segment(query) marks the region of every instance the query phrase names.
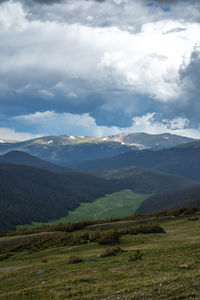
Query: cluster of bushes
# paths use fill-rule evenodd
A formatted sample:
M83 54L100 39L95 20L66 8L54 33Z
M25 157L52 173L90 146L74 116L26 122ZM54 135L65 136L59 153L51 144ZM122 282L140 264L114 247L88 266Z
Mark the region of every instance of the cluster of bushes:
M14 245L6 245L6 247L1 249L1 253L4 253L27 250L32 252L35 251L39 251L48 248L52 246L57 246L78 245L85 244L93 242L97 242L101 245L112 245L120 243L120 237L124 235L130 234L134 234L145 233L145 234L152 233L165 233L164 229L158 224L154 223L150 223L148 224L144 224L130 228L127 228L118 230L116 229L103 232L97 231L92 233L86 232L81 233L83 234L60 233L54 234L50 234L26 237L26 238L15 241Z
M105 233L100 233L96 241L101 245L115 244L119 243L120 235L121 237L121 232L117 230L113 230Z
M29 228L21 228L14 230L16 231L4 232L0 232L0 236L19 235L25 235L34 233L47 232L57 231L70 233L75 231L84 229L88 226L98 224L103 224L120 221L144 220L146 219L153 218L165 217L170 216L191 215L195 213L200 210L200 208L194 207L184 207L186 208L181 208L168 211L163 211L152 214L145 215L141 214L136 214L122 218L112 218L101 220L87 220L74 223L65 223L54 225L45 225L37 227Z
M165 233L165 230L157 223L148 223L146 224L142 224L138 226L132 228L128 228L122 229L120 231L121 235L126 235L131 234L135 235L140 233L144 234L157 233Z
M93 235L91 236L90 241L90 242L93 241L97 242L102 245L107 245L118 244L120 241L120 237L124 235L130 235L128 234L136 235L140 233L146 234L155 233L165 233L165 231L159 224L155 223L146 223L148 224L143 224L133 227L127 228L123 228L119 230L115 229L116 230L112 230L105 232L97 232Z
M70 236L65 234L61 234L55 235L45 234L47 235L39 236L41 235L27 237L22 239L14 240L14 242L10 241L8 245L7 243L1 245L0 252L1 253L9 253L22 251L27 250L32 252L35 251L39 251L52 246L57 245L68 245L68 244L70 240Z
M62 223L55 225L44 225L36 227L30 227L32 228L26 227L19 228L14 231L0 232L0 236L20 235L24 235L36 233L47 232L57 231L68 232L73 232L79 230L85 229L88 226L98 224L106 223L115 222L120 220L120 218L107 218L109 219L101 220L86 220L74 223L69 223L71 222L66 223Z

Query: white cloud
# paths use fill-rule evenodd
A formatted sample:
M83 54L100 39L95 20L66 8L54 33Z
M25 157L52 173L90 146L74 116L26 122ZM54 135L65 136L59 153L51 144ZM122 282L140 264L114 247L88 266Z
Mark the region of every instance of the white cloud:
M168 133L180 135L189 137L194 138L200 139L200 128L194 129L195 128L190 128L189 120L185 118L181 117L177 117L172 119L165 119L158 121L157 118L159 115L155 113L148 113L148 114L138 117L133 118L133 124L130 128L126 129L130 132L145 132L151 134L157 134Z
M40 90L38 93L43 96L50 98L54 98L55 97L54 93L50 92L52 91L44 90Z
M39 112L32 114L27 115L23 115L13 118L18 122L29 126L31 125L36 128L45 135L51 134L55 134L59 132L59 134L77 135L86 136L101 136L114 135L119 133L132 132L145 132L151 134L159 134L168 132L174 134L196 138L200 138L200 130L191 128L189 126L189 122L186 118L178 117L170 120L166 119L158 121L159 114L153 113L149 113L140 117L136 117L132 119L132 126L124 128L113 126L101 126L97 124L94 118L87 113L82 115L66 113L56 113L52 111L47 111L43 113Z
M82 80L86 82L85 88L91 91L102 93L109 88L127 90L134 94L146 94L157 101L166 102L179 99L182 94L179 75L179 70L184 61L187 66L192 51L200 34L200 24L169 20L150 22L148 18L140 31L131 32L126 28L120 28L115 25L108 27L93 27L84 24L63 22L34 20L30 20L28 14L19 2L6 2L1 5L0 20L0 39L4 41L0 51L0 74L4 83L8 89L17 90L31 84L47 96L52 97L60 82L67 87L69 80ZM70 1L62 8L68 10L81 5L79 0L76 5ZM86 0L85 5L98 6L102 5ZM103 7L111 5L111 1L106 1ZM175 29L185 27L183 32ZM74 82L74 91L77 86ZM57 3L56 8L61 7ZM135 0L133 5L137 6Z
M30 126L31 125L39 130L45 134L55 134L59 132L61 134L77 135L88 136L102 136L112 134L116 134L120 132L120 129L114 126L110 127L102 126L98 126L94 118L87 113L79 115L78 114L62 113L56 113L52 111L48 111L44 112L37 112L33 114L27 115L23 115L13 118L17 121Z
M16 131L9 128L0 128L0 139L7 140L11 140L22 141L32 139L40 136L42 135L35 135L30 133L22 132L16 132Z

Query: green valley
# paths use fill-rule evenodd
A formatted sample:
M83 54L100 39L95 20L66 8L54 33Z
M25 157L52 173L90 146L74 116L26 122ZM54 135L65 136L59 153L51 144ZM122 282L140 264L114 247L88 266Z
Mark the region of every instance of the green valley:
M62 218L56 221L56 223L65 222L74 222L91 219L96 220L100 219L113 218L124 217L133 214L144 200L151 196L147 194L138 194L126 189L119 192L112 193L98 199L93 202L89 203L81 203L79 207L74 210L69 212L66 218Z
M115 192L99 198L94 201L90 203L81 203L79 207L74 210L70 210L67 216L46 223L34 222L30 225L26 225L18 226L18 228L29 227L33 227L42 225L47 224L56 224L68 222L77 222L83 220L97 220L111 218L119 218L134 214L134 213L139 207L142 202L147 199L151 195L145 194L141 194L135 193L131 190L126 189L119 192Z

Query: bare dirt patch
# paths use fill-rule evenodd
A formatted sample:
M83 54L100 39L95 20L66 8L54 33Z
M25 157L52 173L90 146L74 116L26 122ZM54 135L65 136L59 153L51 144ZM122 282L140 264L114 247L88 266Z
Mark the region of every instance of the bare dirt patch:
M15 266L8 266L10 267L6 267L0 268L0 274L12 272L18 270L22 268L23 267Z

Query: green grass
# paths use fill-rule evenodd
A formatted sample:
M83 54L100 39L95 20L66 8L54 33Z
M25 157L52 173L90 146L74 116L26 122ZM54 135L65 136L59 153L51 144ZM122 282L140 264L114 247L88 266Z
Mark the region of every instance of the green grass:
M134 299L138 300L151 299L175 300L180 299L199 299L200 291L200 242L199 238L200 220L190 221L185 217L165 222L161 224L167 234L139 234L135 236L129 235L121 237L120 246L125 251L118 253L114 256L102 258L100 256L105 250L107 246L101 246L96 243L85 244L85 245L54 247L38 252L31 253L26 251L16 253L6 260L0 262L0 299L11 300L16 300L27 299L36 300L53 299L57 300L70 299L75 300L122 299ZM84 259L82 263L69 265L68 260L71 255L78 256ZM142 253L142 260L129 261L130 255L134 254L137 249Z
M122 191L109 194L103 197L99 198L93 202L89 203L81 203L81 205L73 211L69 211L67 217L57 220L56 223L73 222L84 220L88 220L92 219L95 220L111 218L124 217L128 215L132 215L137 209L140 205L149 195L145 194L137 194L130 190L122 190Z
M52 220L46 223L36 222L32 222L32 224L20 225L16 228L25 228L23 227L30 228L35 227L47 224L49 225L70 222L77 222L83 220L95 220L111 218L125 217L128 215L132 215L137 209L144 200L150 196L149 194L137 194L130 190L125 189L119 192L116 192L97 199L93 202L87 203L81 203L81 205L73 211L69 211L68 216L60 218L56 220Z

